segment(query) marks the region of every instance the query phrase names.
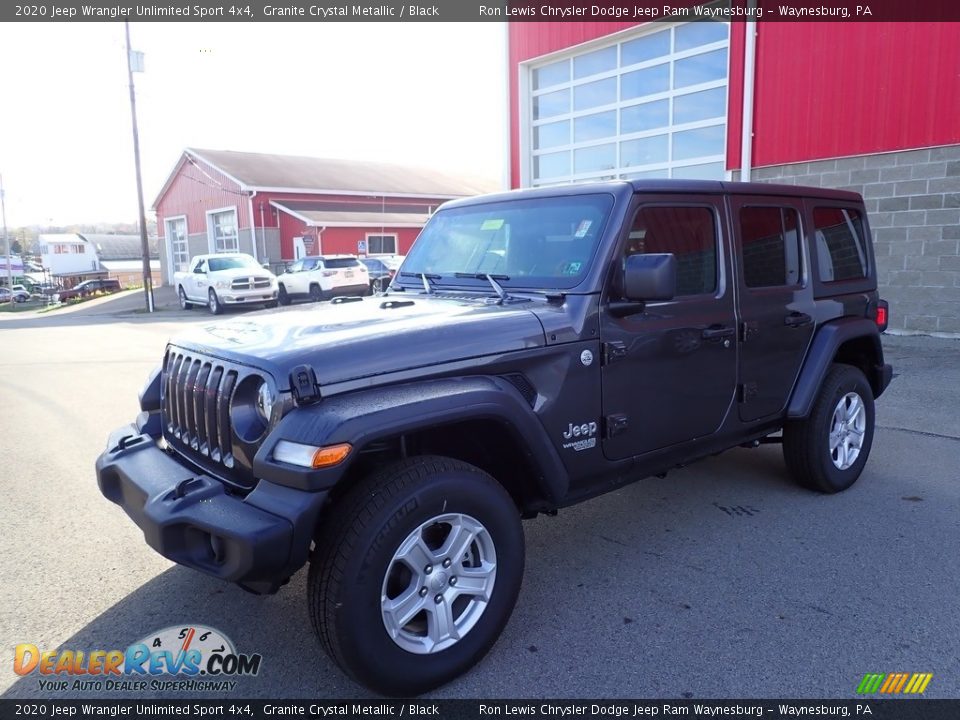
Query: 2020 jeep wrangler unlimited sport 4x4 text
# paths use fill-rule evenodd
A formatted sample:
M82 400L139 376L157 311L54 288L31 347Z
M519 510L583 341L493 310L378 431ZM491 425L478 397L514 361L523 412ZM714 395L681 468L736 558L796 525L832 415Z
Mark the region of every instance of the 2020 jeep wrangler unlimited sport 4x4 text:
M893 376L880 345L888 307L878 296L870 234L861 197L848 192L769 185L694 181L636 181L520 191L450 202L432 216L386 292L205 326L172 342L141 394L137 422L114 431L96 465L100 490L141 528L149 545L169 559L261 593L273 593L307 562L310 616L324 649L351 677L384 694L418 694L464 673L488 651L507 622L519 592L525 559L521 521L733 447L782 440L785 463L797 483L828 494L853 485L867 462L874 431L874 402Z

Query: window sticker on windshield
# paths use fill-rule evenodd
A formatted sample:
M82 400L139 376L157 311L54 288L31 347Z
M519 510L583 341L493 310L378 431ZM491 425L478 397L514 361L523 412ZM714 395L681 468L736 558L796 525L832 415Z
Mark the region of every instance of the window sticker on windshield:
M592 224L592 220L582 220L573 236L577 238L584 238L587 234Z
M582 263L577 261L564 264L561 270L561 274L570 276L579 274L582 267Z
M481 226L481 230L488 231L495 231L501 229L504 223L504 219L488 219L483 222Z

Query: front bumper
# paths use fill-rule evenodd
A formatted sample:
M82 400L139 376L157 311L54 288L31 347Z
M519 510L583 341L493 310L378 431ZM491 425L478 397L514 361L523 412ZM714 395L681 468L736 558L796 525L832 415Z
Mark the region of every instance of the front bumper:
M148 544L166 558L258 593L272 593L305 563L317 516L326 496L326 492L306 492L262 481L245 497L227 494L222 483L183 464L160 448L154 438L129 425L118 429L111 434L107 447L96 462L98 484L103 496L120 506L142 531Z
M224 305L248 304L267 303L276 300L278 295L277 288L252 291L244 291L224 290L217 296Z

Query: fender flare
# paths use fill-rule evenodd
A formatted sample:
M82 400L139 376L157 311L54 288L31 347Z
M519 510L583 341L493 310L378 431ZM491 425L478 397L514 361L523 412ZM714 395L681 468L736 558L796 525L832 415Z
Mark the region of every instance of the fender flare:
M257 452L253 465L255 475L275 483L310 491L330 489L339 481L357 458L358 452L351 453L346 462L331 468L312 470L272 461L273 449L281 439L316 446L350 443L355 448L361 448L376 440L465 420L494 420L510 432L524 450L528 462L536 471L535 481L545 498L557 503L566 495L569 482L568 473L538 418L516 388L506 380L495 376L470 376L435 380L367 389L323 399L317 403L297 408L285 416Z
M865 318L842 318L824 324L818 328L793 390L787 411L787 418L792 419L800 419L808 416L823 380L839 349L844 343L857 338L869 338L874 345L876 365L883 365L883 355L878 326L872 321Z

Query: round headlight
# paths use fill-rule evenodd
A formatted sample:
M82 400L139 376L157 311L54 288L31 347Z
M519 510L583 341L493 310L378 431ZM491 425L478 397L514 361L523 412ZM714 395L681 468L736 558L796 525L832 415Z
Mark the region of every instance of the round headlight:
M265 423L269 423L272 415L274 399L269 386L266 382L261 382L257 391L256 400L256 408L258 413Z
M238 383L230 403L230 415L233 429L239 438L248 443L254 443L260 440L268 429L277 399L267 380L257 374L250 374Z

